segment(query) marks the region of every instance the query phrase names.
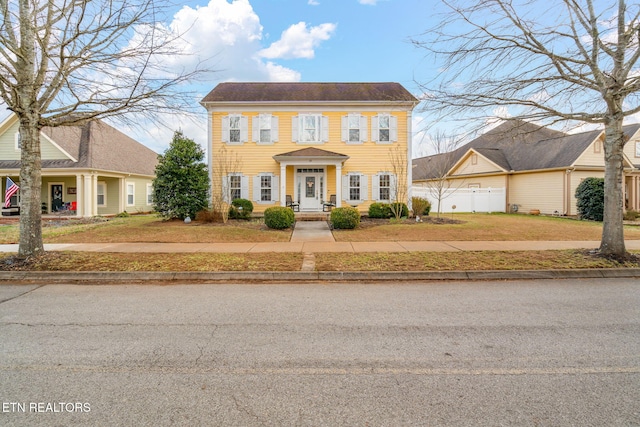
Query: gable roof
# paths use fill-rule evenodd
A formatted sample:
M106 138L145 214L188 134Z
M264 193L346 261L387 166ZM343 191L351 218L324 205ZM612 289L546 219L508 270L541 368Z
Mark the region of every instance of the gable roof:
M429 179L435 178L445 167L447 171L458 162L471 148L507 171L522 171L570 167L589 146L602 134L601 129L577 134L567 134L519 120L513 120L504 123L475 139L469 143L449 153L444 153L413 160L415 166L413 173L414 180Z
M272 157L276 160L279 161L291 159L316 158L341 160L343 161L349 159L349 156L342 154L329 151L321 149L314 147L309 147L285 153L279 154Z
M96 120L81 126L46 127L41 130L41 134L52 141L73 158L71 159L42 160L42 169L57 168L88 168L108 171L130 173L145 175L154 175L158 157L156 153L113 127L100 120ZM20 167L20 161L0 161L0 168L11 169Z
M405 102L418 104L418 100L399 83L307 83L255 82L227 82L219 84L207 95L202 99L201 104L205 105L209 103L222 102L341 102L345 101L360 102Z

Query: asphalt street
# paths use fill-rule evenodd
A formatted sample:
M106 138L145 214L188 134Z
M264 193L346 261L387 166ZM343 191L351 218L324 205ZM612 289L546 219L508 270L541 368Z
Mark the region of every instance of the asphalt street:
M110 285L0 285L0 426L163 426L167 425L262 426L640 426L640 285L636 279L568 279L564 280L480 281L367 284L329 283L322 284Z

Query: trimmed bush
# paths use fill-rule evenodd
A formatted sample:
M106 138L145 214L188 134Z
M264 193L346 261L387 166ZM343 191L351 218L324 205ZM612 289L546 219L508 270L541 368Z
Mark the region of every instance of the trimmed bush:
M250 200L244 199L234 199L229 209L229 218L234 219L243 219L245 220L250 219L253 209L253 204Z
M623 216L623 219L627 221L634 221L639 218L640 218L640 212L633 210L629 210L625 212Z
M372 203L369 207L368 214L369 218L390 218L391 214L390 206L388 204L376 202L377 203Z
M578 186L575 193L575 196L577 200L577 208L579 216L583 219L598 221L603 221L604 203L604 179L591 177L583 180Z
M266 209L264 213L264 220L267 227L274 229L283 229L290 228L294 224L295 220L295 216L293 210L289 208L285 207L278 206L276 207L271 207Z
M405 203L400 203L396 202L389 205L390 217L398 218L407 217L409 212L408 207Z
M359 225L360 221L360 215L359 211L355 208L351 207L341 207L332 209L330 219L331 224L334 229L354 229Z
M431 203L428 199L417 197L412 197L412 205L413 211L415 216L428 216L430 212L431 208Z

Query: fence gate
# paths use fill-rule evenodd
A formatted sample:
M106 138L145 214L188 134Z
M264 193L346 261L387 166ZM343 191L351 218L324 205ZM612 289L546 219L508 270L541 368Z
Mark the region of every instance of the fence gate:
M506 212L506 188L459 188L457 189L449 189L443 190L441 200L442 207L439 212L485 212L489 213L496 212ZM419 197L428 199L432 204L431 212L438 212L438 199L436 190L421 186L412 186L412 197Z

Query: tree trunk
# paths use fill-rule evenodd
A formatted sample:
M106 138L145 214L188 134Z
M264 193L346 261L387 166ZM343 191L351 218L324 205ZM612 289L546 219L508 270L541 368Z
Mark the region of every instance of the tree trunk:
M21 153L20 188L21 197L20 206L20 237L18 255L24 257L38 255L44 253L41 222L41 189L42 185L41 168L40 130L36 113L20 117Z
M602 238L600 248L600 253L608 258L625 259L628 255L625 248L623 224L624 193L623 184L623 157L624 139L622 114L619 119L615 118L605 124L605 141L604 146L605 154L604 203Z

